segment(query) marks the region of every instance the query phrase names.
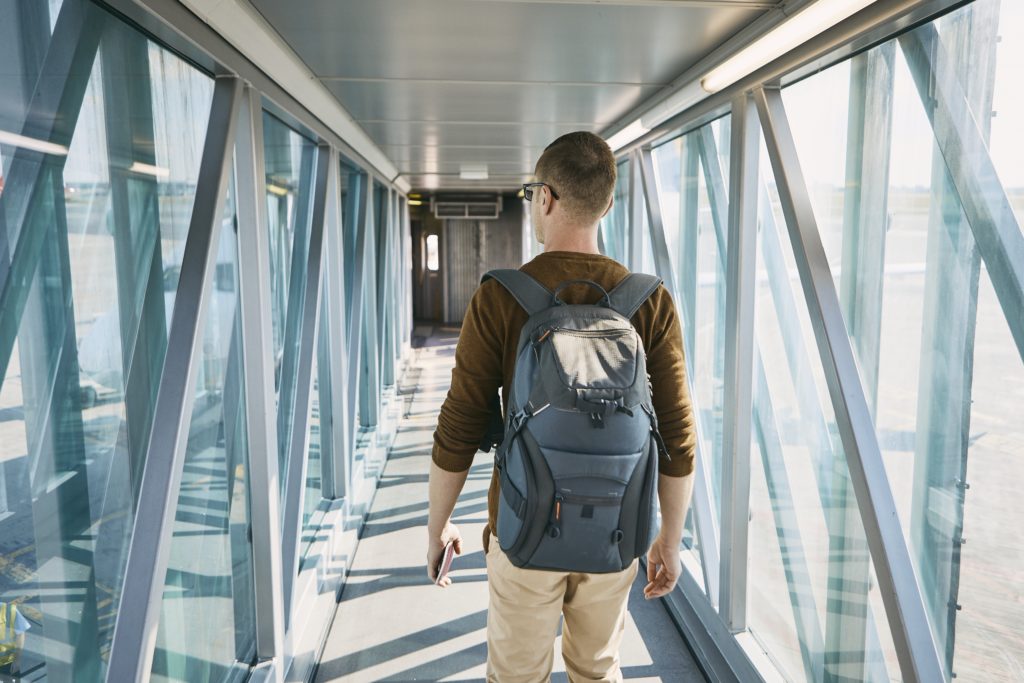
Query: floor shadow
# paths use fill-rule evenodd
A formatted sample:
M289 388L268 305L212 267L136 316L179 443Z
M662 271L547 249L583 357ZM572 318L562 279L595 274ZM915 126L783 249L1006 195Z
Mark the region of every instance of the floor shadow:
M317 672L317 680L340 678L388 661L443 643L486 627L486 610L481 610L374 646L348 655L321 662ZM426 680L439 680L434 677L426 677ZM451 672L456 673L466 667Z

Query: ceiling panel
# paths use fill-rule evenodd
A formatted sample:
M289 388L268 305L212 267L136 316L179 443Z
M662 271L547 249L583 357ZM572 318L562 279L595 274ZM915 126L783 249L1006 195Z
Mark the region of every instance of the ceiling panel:
M544 147L561 134L575 130L599 132L656 93L724 41L763 14L770 2L719 0L719 5L685 0L654 0L617 3L613 0L432 0L428 2L407 0L249 0L411 182L444 187L512 187L525 180ZM456 172L465 163L486 163L493 173L489 181L461 181ZM416 174L432 171L442 174L428 179Z
M399 167L408 162L423 162L438 161L443 158L455 158L464 163L512 163L531 168L543 150L544 146L529 147L525 146L497 147L435 147L413 146L390 146L382 146L382 151Z
M560 135L584 128L554 124L538 124L530 126L508 125L480 126L454 126L415 122L361 123L368 134L382 146L401 145L428 145L433 146L486 145L544 147ZM596 132L601 127L595 126L590 129Z
M433 0L424 3L407 0L307 0L300 2L276 0L253 0L253 4L291 45L318 76L378 77L432 79L586 81L666 84L723 40L760 15L763 10L727 6L715 7L665 3L658 5L570 4L535 2L482 2L478 0Z
M592 121L597 125L606 126L627 112L637 103L659 91L657 87L610 85L594 87L536 85L450 84L407 82L327 81L326 85L357 121L368 119L479 121L577 122Z

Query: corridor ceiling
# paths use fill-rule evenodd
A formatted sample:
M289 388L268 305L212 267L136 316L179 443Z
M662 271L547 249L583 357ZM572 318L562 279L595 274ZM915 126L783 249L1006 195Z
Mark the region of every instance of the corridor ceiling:
M534 163L546 144L562 133L584 129L600 133L655 95L711 51L780 2L773 0L376 0L251 0L255 8L383 151L414 189L510 189L531 179ZM459 174L465 166L487 167L488 180L462 180Z

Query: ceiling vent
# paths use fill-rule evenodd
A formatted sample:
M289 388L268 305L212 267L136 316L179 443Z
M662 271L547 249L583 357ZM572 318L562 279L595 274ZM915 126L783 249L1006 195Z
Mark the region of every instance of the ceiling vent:
M452 194L450 195L435 195L431 200L434 216L440 219L466 219L489 220L498 219L502 209L502 197L497 194Z

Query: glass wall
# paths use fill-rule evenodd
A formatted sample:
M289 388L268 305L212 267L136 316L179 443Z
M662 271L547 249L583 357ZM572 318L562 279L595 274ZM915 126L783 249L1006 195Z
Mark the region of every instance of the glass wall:
M1024 13L1015 3L980 0L937 21L782 91L861 377L874 416L876 432L946 673L970 680L1012 680L1024 667L1016 625L1024 618L1022 602L1007 597L1024 595L1024 543L1004 531L1024 524L1024 515L1009 484L1020 471L1013 454L1024 453L1024 427L1011 396L1024 396L1024 362L1010 330L1022 324L1022 312L1001 305L1000 291L1012 286L1013 275L992 265L992 249L978 244L996 230L1019 236L1024 210L1024 179L1020 154L1024 149L1024 133L1008 119L1023 111L1017 74L1024 55L1015 39L1024 36ZM956 119L957 106L968 108L969 118ZM1019 279L1024 262L1010 265Z
M61 3L6 3L0 13L0 177L0 543L0 602L13 603L29 625L20 669L31 680L98 681L105 673L146 450L213 91L213 80L92 5L61 7ZM43 58L52 45L77 49L78 61L65 73ZM46 109L48 94L58 95L57 113ZM207 379L223 371L211 366Z
M0 6L0 339L0 606L15 605L25 639L19 671L25 681L100 681L106 678L118 615L150 611L154 652L127 653L151 662L151 678L162 681L242 681L249 676L263 637L286 624L266 626L270 608L256 621L256 603L283 589L254 570L281 546L267 548L268 529L252 527L257 510L267 508L268 491L250 491L256 470L286 486L286 458L296 418L300 331L311 323L302 319L311 230L316 143L262 112L264 169L237 169L239 198L232 178L204 295L207 301L193 366L192 408L180 446L182 475L170 525L163 599L153 605L120 605L136 510L153 513L154 501L138 499L153 424L156 404L196 195L210 189L196 187L206 139L214 88L214 79L91 2L9 2ZM324 497L346 495L324 484L355 448L336 453L332 406L355 388L331 386L330 327L322 324L314 349L307 478L298 489L304 505L289 507L292 542L301 524L308 545L359 522L363 508L344 509L338 530L323 523L332 504ZM377 197L389 203L365 207L367 171L346 161L341 181L346 255L364 243L364 276L398 279L398 199L381 184ZM265 174L269 273L265 306L273 339L266 358L244 358L242 313L262 301L258 286L241 291L239 244L253 234L252 220L241 226L235 214L256 214L242 182L253 171ZM363 357L397 360L409 302L403 288L390 289L383 303L345 267L348 291L356 284L367 299L368 324L381 326ZM280 443L272 446L273 474L263 452L250 452L251 424L246 412L249 371L262 365L274 375ZM323 277L321 318L326 319L328 305L353 318L342 292L331 293ZM367 393L366 414L379 409L380 390ZM291 653L277 653L282 668ZM399 366L389 364L391 383ZM332 236L342 225L326 225Z
M1024 111L1015 74L1024 60L1024 8L1001 0L979 0L782 89L781 97L802 174L796 175L794 159L780 154L790 180L803 176L856 365L853 394L863 392L875 430L857 438L877 440L898 515L897 523L908 548L918 585L898 584L903 594L922 601L946 680L1016 680L1024 668L1018 650L1024 577L1024 546L1011 531L1024 522L1013 488L1016 454L1024 452L1024 422L1016 418L1016 396L1024 397L1024 317L1019 293L1024 276L1024 178L1020 161L1024 143L1018 120ZM744 630L786 680L904 680L862 513L871 502L854 487L814 329L824 327L808 304L791 237L798 229L807 240L815 225L787 225L773 169L762 140L758 189L754 312L749 520ZM722 480L722 433L734 420L722 410L725 309L728 204L730 200L728 117L653 147L668 255L676 282L700 437L700 462L712 485L694 494L720 521ZM698 562L708 560L693 534L693 514L683 544L699 551L685 554ZM721 552L735 551L730 530L721 530ZM639 267L646 264L648 245L640 242Z

